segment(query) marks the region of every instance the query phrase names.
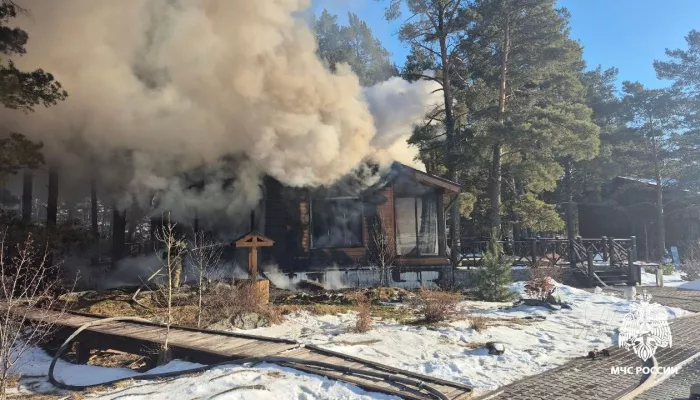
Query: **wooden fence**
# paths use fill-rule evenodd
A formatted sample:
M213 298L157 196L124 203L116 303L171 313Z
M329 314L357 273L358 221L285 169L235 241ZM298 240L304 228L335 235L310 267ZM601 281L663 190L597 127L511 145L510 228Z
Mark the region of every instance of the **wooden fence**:
M540 266L573 265L580 263L585 263L588 257L588 253L592 253L597 262L609 263L611 267L627 264L630 256L636 261L636 237L632 237L624 239L604 237L598 238L585 238L577 237L572 240L559 238L546 238L536 237L515 241L505 240L499 241L502 247L503 254L514 259L513 265ZM488 240L477 240L463 239L461 245L462 261L461 265L470 268L480 265L482 256L488 249Z

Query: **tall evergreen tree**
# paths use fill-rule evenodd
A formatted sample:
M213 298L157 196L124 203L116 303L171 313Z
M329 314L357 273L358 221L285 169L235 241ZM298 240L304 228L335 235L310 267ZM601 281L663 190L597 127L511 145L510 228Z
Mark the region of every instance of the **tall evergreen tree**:
M457 124L459 116L455 109L455 103L457 84L462 78L459 74L460 64L464 63L459 54L466 26L469 22L469 16L466 9L467 0L389 0L385 15L388 20L393 20L401 16L401 8L403 4L413 17L405 20L400 29L399 39L412 47L413 51L403 75L413 79L423 79L435 82L439 85L444 101L442 108L429 117L440 122L438 126L428 127L422 134L444 137L441 157L446 170L446 177L454 181L459 181L460 148L462 139ZM450 213L450 243L452 264L456 267L460 245L460 197L452 202ZM428 73L416 67L432 65L433 73Z
M51 74L39 69L29 72L19 71L9 57L14 56L20 56L26 53L25 46L28 40L28 34L20 28L11 28L6 25L20 13L27 11L20 8L12 1L3 0L0 4L0 52L6 57L0 57L0 102L7 108L30 112L38 105L50 106L66 98L67 94Z
M331 70L335 70L338 63L347 63L359 78L362 86L369 86L384 81L398 73L397 68L391 63L391 53L383 47L381 43L373 34L368 25L355 14L348 13L348 26L341 26L338 22L338 17L324 10L320 16L313 22L319 46L318 51L320 57L327 63Z
M591 121L591 109L586 106L580 74L583 68L581 46L569 38L568 11L555 8L555 0L476 0L472 5L478 21L471 26L464 50L469 59L473 79L489 88L489 101L482 110L478 110L478 133L488 145L491 156L488 187L490 227L500 234L501 229L503 174L509 175L509 185L519 192L513 195L515 202L534 198L525 194L554 190L559 176L563 173L559 160L567 156L575 160L590 158L597 153L599 128Z
M679 115L679 121L682 133L675 138L680 169L678 175L679 184L685 188L696 192L700 190L700 31L693 30L686 37L687 49L666 49L667 61L654 61L654 67L659 78L673 80L673 87L675 91L676 111Z
M0 55L0 103L6 108L22 111L26 113L32 112L37 105L51 106L66 98L67 94L51 74L39 69L30 72L20 71L9 57L20 56L26 53L25 46L28 40L27 32L17 27L11 28L6 25L20 13L29 11L20 8L13 1L3 0L0 3L0 52L4 57ZM42 145L29 140L23 135L19 133L11 133L8 137L0 138L0 183L10 174L16 174L21 168L34 168L43 163L43 157L40 151Z
M558 198L565 198L569 196L575 201L599 201L603 185L615 176L628 175L630 171L625 167L629 163L621 162L625 155L621 150L620 146L626 140L625 135L627 121L617 89L618 70L614 68L603 70L599 65L597 68L583 73L582 78L586 91L585 98L586 104L593 110L593 121L600 129L600 149L598 154L593 160L583 160L570 163L571 186L570 193L561 194ZM561 185L562 192L565 185Z
M676 153L676 135L680 127L674 91L665 89L646 89L641 83L625 81L623 85L624 98L623 102L630 121L628 134L629 139L626 147L627 159L630 163L630 169L635 171L634 176L641 178L652 177L655 184L656 200L656 257L660 262L664 256L665 244L664 204L663 192L665 187L674 182L678 169Z

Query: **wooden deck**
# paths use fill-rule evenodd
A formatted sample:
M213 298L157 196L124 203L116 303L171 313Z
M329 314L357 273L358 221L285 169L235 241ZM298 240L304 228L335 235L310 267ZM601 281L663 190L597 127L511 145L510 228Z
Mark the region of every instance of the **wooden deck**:
M408 399L432 399L439 398L453 400L470 398L473 390L465 385L410 372L313 346L305 346L291 340L181 327L171 327L169 342L175 358L206 364L239 359L270 356L292 358L299 361L278 363L303 371L356 385L368 391L389 394ZM110 349L139 354L151 354L165 339L166 327L155 323L110 321L90 327L77 335L76 340L82 349ZM65 338L82 325L104 318L99 316L75 313L56 313L51 318L59 327L57 338ZM386 374L388 378L395 377L413 379L417 384L398 383L375 376L364 375L361 371ZM316 365L303 364L304 360L320 362L335 365L341 369L331 369ZM442 393L442 397L438 397L428 391L426 385ZM36 310L35 317L45 319L45 311ZM353 372L342 368L353 368Z

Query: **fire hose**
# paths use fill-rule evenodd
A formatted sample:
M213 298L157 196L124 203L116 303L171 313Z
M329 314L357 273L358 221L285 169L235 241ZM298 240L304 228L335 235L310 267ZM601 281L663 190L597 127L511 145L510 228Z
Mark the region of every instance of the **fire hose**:
M67 338L59 348L53 358L49 368L48 375L51 384L64 390L81 391L93 387L116 384L116 383L131 380L153 380L203 372L217 367L229 365L256 364L265 362L293 368L294 364L321 368L348 374L361 375L382 379L396 383L414 386L425 390L437 399L448 400L446 396L436 389L418 380L381 372L341 366L324 362L277 356L254 357L235 360L231 360L184 370L147 374L120 378L99 383L84 385L73 385L58 381L54 375L56 363L68 346L79 333L91 327L109 322L125 321L150 323L150 321L135 317L111 317L85 323L81 326ZM324 371L312 372L322 376Z

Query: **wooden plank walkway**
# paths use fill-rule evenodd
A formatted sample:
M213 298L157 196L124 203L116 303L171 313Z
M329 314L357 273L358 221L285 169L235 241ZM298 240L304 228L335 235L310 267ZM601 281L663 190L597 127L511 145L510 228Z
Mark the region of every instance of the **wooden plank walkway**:
M184 359L205 364L239 359L270 356L294 358L300 362L285 362L281 364L303 371L354 384L368 391L384 393L414 400L437 398L423 386L428 386L440 392L444 399L454 400L471 398L472 390L469 386L403 370L313 346L305 346L292 340L256 336L237 333L214 331L172 326L168 340L174 358ZM110 349L140 354L152 354L165 340L166 327L156 323L123 321L111 321L90 327L78 334L75 340L90 349ZM36 309L29 312L29 318L39 320L50 320L58 326L57 338L62 341L84 324L104 319L100 316L68 312L63 314L55 312ZM418 383L414 385L394 382L374 376L364 375L362 371L410 379ZM332 369L302 363L301 360L331 364L341 369ZM350 371L345 368L352 368L359 371Z

